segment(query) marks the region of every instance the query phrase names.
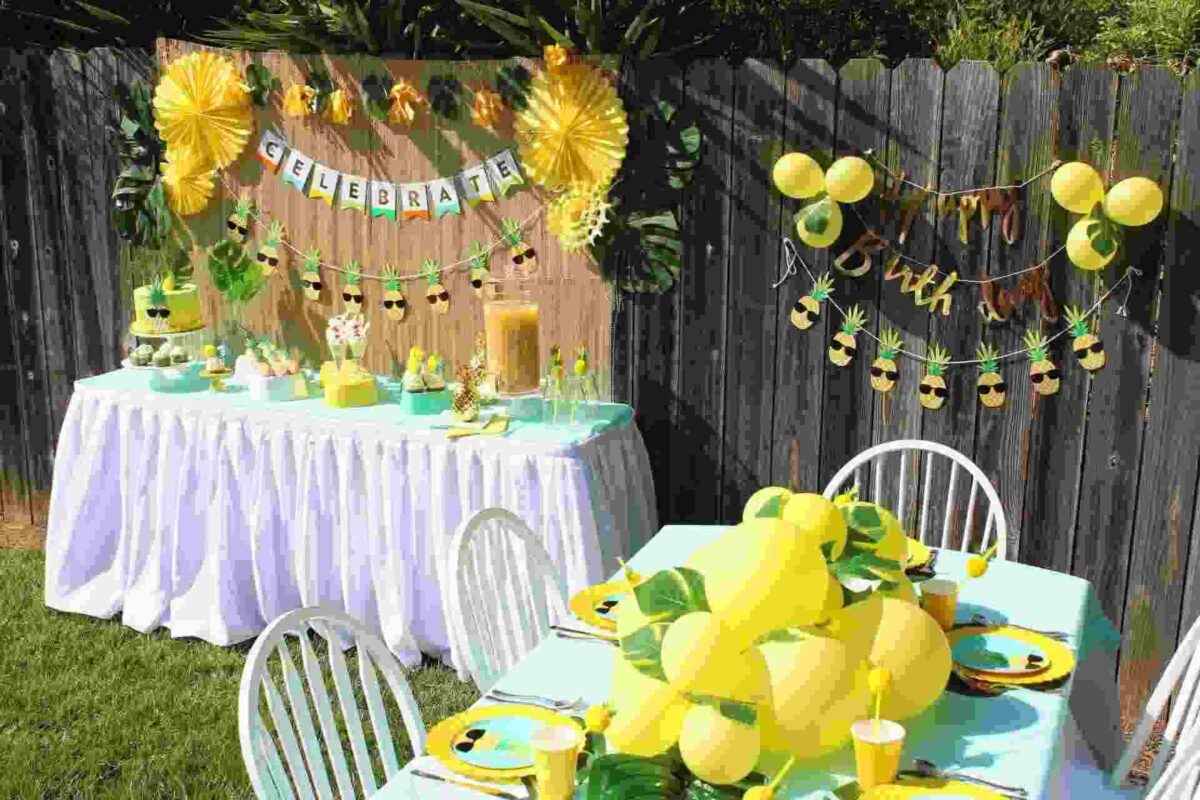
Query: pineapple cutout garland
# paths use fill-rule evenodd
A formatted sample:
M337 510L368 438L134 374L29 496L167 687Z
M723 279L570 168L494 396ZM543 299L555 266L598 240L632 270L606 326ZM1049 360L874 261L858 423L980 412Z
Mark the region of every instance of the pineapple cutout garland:
M166 332L168 325L167 319L170 315L170 310L167 305L166 290L163 278L158 277L150 284L148 296L148 305L146 313L153 323L153 329L157 332ZM169 275L167 280L174 281Z
M979 376L977 380L977 391L981 404L992 409L1000 409L1005 403L1007 386L998 370L999 360L999 352L991 345L981 342L976 349L976 358L979 362Z
M1055 395L1060 389L1060 375L1056 366L1048 357L1048 340L1037 331L1030 330L1024 335L1023 342L1031 360L1029 374L1036 393L1045 396Z
M361 267L357 261L352 260L345 266L345 276L343 285L342 296L346 313L351 314L359 314L363 311L364 296L360 285L361 277Z
M878 356L872 364L870 370L872 387L876 392L886 393L892 391L898 381L899 375L895 359L898 352L904 344L897 330L889 328L883 331L880 338L881 348Z
M443 314L448 314L451 296L441 282L441 265L439 261L427 257L421 263L421 271L427 275L429 285L426 294L426 298L434 313Z
M510 219L505 219L500 222L500 230L502 238L508 244L512 264L521 272L530 276L538 271L537 253L523 238L520 223Z
M828 357L831 363L842 368L849 365L857 353L856 333L866 325L866 315L859 306L855 305L849 309L842 323L841 329L835 333L828 349Z
M792 325L800 330L808 330L820 316L821 302L829 298L833 291L830 273L826 272L818 277L810 293L799 298L790 313L789 318Z
M259 248L256 257L264 276L271 276L280 263L280 248L284 235L283 225L277 220L273 220L268 229L265 241Z
M1065 315L1069 328L1069 333L1072 338L1072 349L1079 363L1085 370L1094 371L1101 369L1106 364L1106 358L1103 343L1094 332L1085 315L1076 306L1068 306L1065 310Z
M948 394L948 390L943 373L950 360L950 353L938 343L932 343L927 350L928 365L926 373L920 383L919 390L920 394L919 401L921 406L928 410L937 410L942 407Z
M470 286L477 297L483 297L483 287L489 275L489 261L490 251L485 248L480 241L472 241L468 257L470 262Z
M303 257L303 269L301 280L304 296L308 299L314 301L320 301L322 286L320 267L320 251L314 248L306 252Z
M465 423L474 421L478 418L480 406L478 388L478 371L470 367L461 367L457 373L458 384L452 393L451 402L451 414L456 421Z
M407 304L401 290L400 273L392 267L385 267L382 273L384 284L384 291L382 303L386 316L395 321L402 321L406 316Z
M248 240L249 232L250 215L253 209L253 203L247 196L243 195L237 200L234 210L227 219L226 223L228 239L239 244L243 244Z

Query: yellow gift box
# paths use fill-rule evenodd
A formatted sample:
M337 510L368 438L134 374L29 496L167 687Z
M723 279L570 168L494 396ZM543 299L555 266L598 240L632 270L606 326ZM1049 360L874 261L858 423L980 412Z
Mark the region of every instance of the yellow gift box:
M339 366L326 370L326 366L333 367L330 361L322 366L322 381L324 388L324 397L327 405L337 408L353 407L373 405L379 403L379 394L375 376L363 369L353 360L346 360Z

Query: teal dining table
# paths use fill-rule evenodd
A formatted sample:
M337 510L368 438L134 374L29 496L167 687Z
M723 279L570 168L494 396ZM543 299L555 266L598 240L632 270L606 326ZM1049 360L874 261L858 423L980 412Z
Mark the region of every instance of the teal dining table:
M973 697L947 690L929 710L903 723L908 730L901 767L910 769L915 758L925 759L943 768L1027 790L1029 800L1072 796L1062 789L1063 763L1069 749L1085 748L1101 767L1113 758L1117 737L1115 717L1102 712L1117 708L1114 654L1120 637L1101 612L1093 588L1083 579L1013 562L994 562L984 577L964 581L960 594L958 622L978 613L993 621L1063 632L1078 661L1074 674L1055 692L1016 688L995 697ZM504 691L598 704L609 699L612 666L620 651L606 643L575 640L549 635L496 685ZM796 763L776 795L781 800L836 800L835 790L855 779L852 749L848 746L825 758ZM630 566L643 574L685 563L691 553L729 530L723 526L671 525L663 528L631 559ZM413 775L413 769L454 777L433 758L425 755L412 761L374 796L379 800L426 798L433 800L479 800L481 793ZM964 580L968 554L945 550L938 552L937 577ZM517 797L529 796L520 785L491 784Z

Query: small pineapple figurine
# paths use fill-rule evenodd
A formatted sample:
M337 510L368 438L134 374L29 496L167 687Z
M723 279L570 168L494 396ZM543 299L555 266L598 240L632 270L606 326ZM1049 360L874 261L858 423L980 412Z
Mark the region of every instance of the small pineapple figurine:
M441 264L437 259L427 258L421 262L421 272L427 276L428 286L426 293L426 299L434 313L441 314L448 314L451 296L441 282Z
M453 391L451 401L451 410L452 416L456 421L466 423L473 422L478 418L480 407L480 402L478 390L478 371L470 367L461 367L457 373L458 384Z
M342 298L346 314L354 315L360 314L363 308L364 296L361 287L361 267L357 261L351 259L345 268L342 291Z
M402 321L405 317L407 309L407 304L401 289L400 273L394 267L388 266L383 269L382 274L384 289L382 305L388 318L397 321Z
M272 220L267 232L265 242L259 247L256 257L263 275L268 276L274 273L280 262L280 249L284 236L284 226L277 220Z
M1006 399L1006 384L999 372L999 351L991 345L981 342L976 349L975 357L979 362L979 376L977 380L977 391L981 404L988 408L997 409L1003 407Z
M856 334L865 326L867 318L860 306L856 305L849 309L842 323L840 330L834 334L833 338L828 348L828 357L831 363L837 366L842 367L848 366L857 354Z
M508 245L512 264L518 272L527 275L531 275L537 272L538 268L537 252L523 239L520 223L510 219L501 220L500 227L501 236Z
M1103 343L1094 332L1084 313L1077 306L1066 306L1065 315L1069 328L1069 333L1072 338L1072 349L1080 364L1085 370L1094 371L1101 369L1107 363Z
M1023 343L1031 361L1029 373L1035 392L1043 396L1051 396L1057 393L1060 387L1060 375L1056 365L1048 358L1048 340L1037 331L1028 330L1023 338Z
M489 275L489 263L490 251L484 247L483 243L479 241L472 241L468 256L470 264L469 280L473 291L477 297L482 297L484 285Z
M303 254L303 270L301 278L301 282L305 298L312 301L319 301L321 296L322 284L320 268L321 260L321 254L316 248L312 248Z
M898 352L903 345L902 339L896 329L888 328L883 331L880 337L881 343L879 355L873 363L870 369L872 387L876 392L886 393L891 391L896 386L899 376L895 359Z
M253 203L248 196L243 194L237 201L233 212L229 216L226 221L227 231L227 238L235 243L242 244L246 242L249 236L249 220L253 207Z
M921 406L928 410L937 410L942 407L948 394L948 390L943 373L950 360L950 353L938 343L933 343L928 347L926 356L928 361L926 374L921 380L919 388L920 394L919 401Z
M810 293L799 298L790 313L789 318L792 325L800 330L807 330L819 319L821 308L821 302L829 298L833 291L832 280L829 273L825 272L817 278Z

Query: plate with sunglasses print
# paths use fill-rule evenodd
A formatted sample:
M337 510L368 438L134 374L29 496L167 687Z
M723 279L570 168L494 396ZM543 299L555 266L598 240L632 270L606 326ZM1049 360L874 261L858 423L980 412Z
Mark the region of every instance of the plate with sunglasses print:
M427 752L435 757L447 768L460 775L485 781L515 782L534 773L532 749L530 743L534 734L546 726L581 726L575 719L540 706L509 704L479 705L440 722L428 733Z

